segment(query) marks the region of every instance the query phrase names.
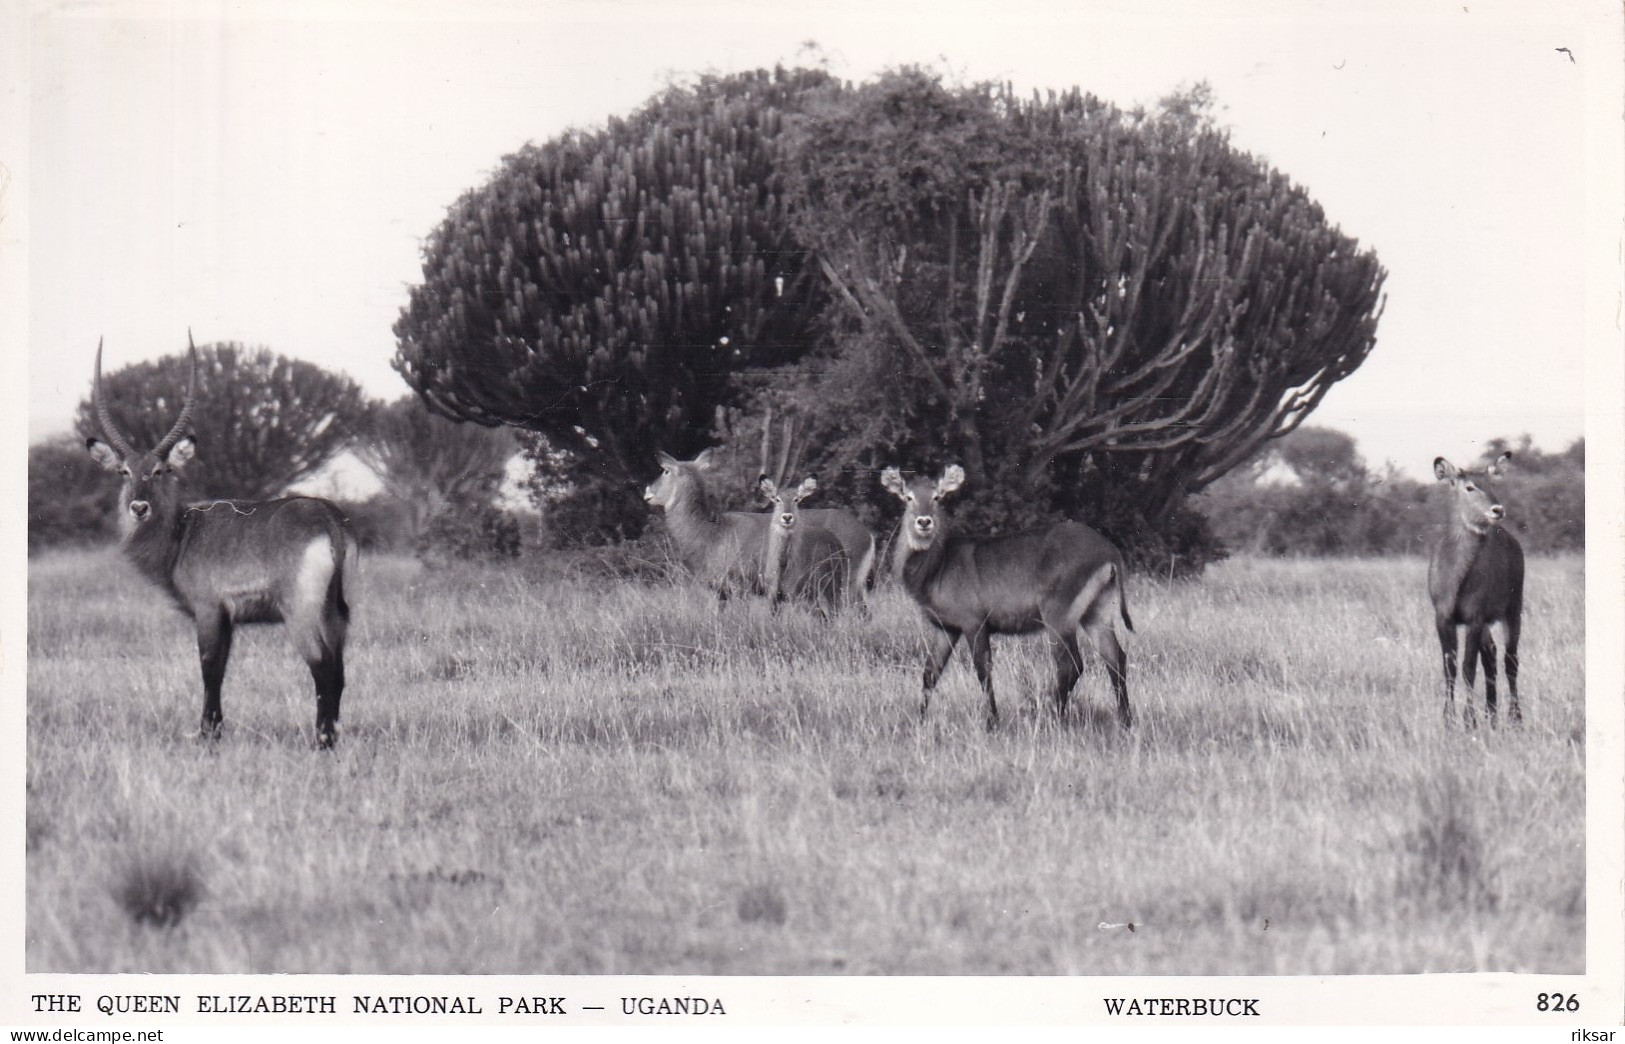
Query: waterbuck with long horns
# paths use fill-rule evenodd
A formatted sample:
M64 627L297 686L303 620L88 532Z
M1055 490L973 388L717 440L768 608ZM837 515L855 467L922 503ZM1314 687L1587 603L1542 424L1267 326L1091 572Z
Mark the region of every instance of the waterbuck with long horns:
M1449 487L1450 511L1429 565L1429 588L1444 667L1444 715L1447 722L1453 718L1458 651L1458 627L1466 630L1463 671L1467 689L1462 718L1468 727L1477 723L1472 690L1479 661L1484 669L1485 706L1492 726L1497 722L1497 669L1493 625L1500 624L1504 631L1505 676L1509 692L1511 720L1518 723L1522 718L1517 687L1525 557L1518 540L1501 526L1506 514L1488 481L1502 477L1512 454L1503 452L1483 473L1463 472L1441 456L1434 461L1435 476Z
M837 607L856 594L847 588L851 573L845 551L840 541L829 530L808 522L799 504L817 491L816 478L808 476L798 487L781 489L765 474L758 479L759 493L774 506L770 512L763 567L764 583L770 605L775 609L788 597L805 598L826 618Z
M136 451L114 423L101 387L102 347L98 344L92 397L95 416L105 439L87 438L87 449L103 468L122 477L118 516L124 555L195 622L204 688L201 734L217 737L222 723L221 688L237 624L283 622L296 649L309 666L316 687L316 734L319 747L332 748L337 736L344 679L343 656L349 617L346 572L353 570L358 549L338 507L322 499L296 496L262 502L232 501L184 503L180 475L197 450L187 429L196 397L197 351L189 335L190 375L186 396L175 424L150 452Z
M644 489L645 501L663 509L674 541L688 568L723 600L737 594L761 593L765 588L763 573L770 515L758 512L718 511L704 478L715 466L712 451L707 449L688 462L660 452L661 475ZM802 518L829 531L841 542L849 569L853 562L872 563L874 555L873 536L859 520L844 509L803 510Z
M1133 631L1124 593L1125 573L1121 553L1099 533L1077 522L1064 521L1036 531L998 536L962 536L950 534L942 501L962 485L966 475L959 465L950 465L936 482L924 477L905 482L897 468L886 468L881 483L905 504L894 555L894 573L932 626L933 643L926 656L920 712L923 721L935 686L961 635L968 637L974 669L987 699L987 726L993 729L999 717L992 679L991 636L1046 631L1053 649L1057 677L1053 694L1057 714L1065 714L1070 693L1081 673L1080 632L1085 633L1105 663L1123 728L1133 725L1126 680L1127 658L1115 628L1118 621Z

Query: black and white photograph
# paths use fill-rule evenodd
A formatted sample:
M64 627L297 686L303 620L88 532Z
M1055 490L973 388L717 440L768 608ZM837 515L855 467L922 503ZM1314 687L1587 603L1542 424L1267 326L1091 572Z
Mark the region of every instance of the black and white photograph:
M33 1031L130 1030L143 1042L272 1029L339 1039L511 1028L1012 1025L1106 1032L1308 1026L1526 1027L1553 1041L1625 1024L1625 335L1625 13L1618 3L1013 0L1003 2L606 0L20 0L3 14L0 261L13 491L3 524L16 577L0 617L8 854L0 859L0 1025Z

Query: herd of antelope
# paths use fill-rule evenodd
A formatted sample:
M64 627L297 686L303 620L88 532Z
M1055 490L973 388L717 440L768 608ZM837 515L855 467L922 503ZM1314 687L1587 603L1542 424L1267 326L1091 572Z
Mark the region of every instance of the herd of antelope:
M87 449L103 468L122 477L118 516L123 554L195 624L204 686L201 734L216 737L222 724L221 689L236 625L282 622L315 680L317 746L330 749L337 739L344 674L343 657L357 547L341 509L321 497L291 496L269 501L184 502L179 477L197 449L188 427L195 399L197 352L188 335L191 376L179 416L155 448L139 452L118 430L101 392L101 343L97 344L92 406L104 439L88 438ZM1082 669L1080 638L1085 638L1105 665L1123 728L1133 725L1122 631L1131 631L1123 556L1109 541L1084 524L1068 520L1029 532L995 536L954 534L942 502L965 483L964 469L950 464L937 479L905 479L895 466L883 470L880 484L904 506L891 561L893 575L919 608L928 628L920 717L959 639L967 637L972 663L985 697L988 728L999 720L992 678L992 635L1046 633L1055 662L1054 705L1063 714ZM721 598L764 593L775 610L787 599L803 600L825 616L846 606L863 607L874 576L877 545L873 533L848 509L800 507L818 488L812 476L789 490L762 475L758 493L773 506L767 513L719 510L704 478L714 465L709 449L688 462L661 453L659 477L643 492L646 502L663 510L670 534L688 568ZM1466 631L1464 722L1477 722L1470 689L1482 663L1487 714L1494 725L1497 706L1496 624L1504 630L1504 670L1513 722L1522 721L1517 686L1524 564L1521 546L1501 524L1506 514L1489 483L1503 473L1511 454L1503 454L1483 473L1463 472L1442 457L1434 461L1435 475L1452 490L1450 513L1430 561L1429 586L1443 658L1445 719L1453 719L1460 628Z

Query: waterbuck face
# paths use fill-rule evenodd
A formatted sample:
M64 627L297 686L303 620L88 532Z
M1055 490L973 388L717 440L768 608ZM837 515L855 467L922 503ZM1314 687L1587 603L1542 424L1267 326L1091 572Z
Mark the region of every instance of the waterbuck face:
M194 457L195 445L187 429L194 405L197 381L197 350L188 331L189 374L187 390L178 417L169 430L151 451L144 453L135 450L128 439L117 427L102 393L102 343L98 341L92 389L92 404L102 434L108 441L93 437L87 439L87 449L104 470L120 475L123 481L120 501L119 524L122 533L128 538L151 518L166 520L173 517L179 503L179 471Z
M87 439L87 449L103 469L120 476L123 482L120 498L119 522L122 533L129 534L151 519L164 519L172 516L180 500L180 472L195 455L195 441L187 435L162 455L155 451L138 455L122 456L111 446L95 438Z
M906 545L910 551L921 552L928 550L934 542L942 523L946 521L946 514L941 508L942 500L961 486L965 477L963 469L957 465L949 465L937 481L921 478L905 482L897 468L887 468L882 474L882 485L904 503L904 513L901 525Z
M661 451L658 456L661 472L660 476L645 488L643 497L650 505L666 509L678 501L683 490L699 482L699 472L710 469L712 465L711 451L707 449L691 461L681 461Z
M758 479L758 492L771 504L772 525L787 532L795 527L799 514L799 504L818 490L815 477L808 476L795 490L780 489L765 474Z
M645 488L643 495L646 502L654 506L665 508L670 502L680 463L668 455L663 453L659 456L661 475Z
M1504 476L1512 454L1505 451L1482 473L1467 472L1457 468L1442 456L1434 460L1435 477L1449 485L1453 495L1453 503L1457 519L1471 532L1482 535L1502 522L1506 513L1490 482Z

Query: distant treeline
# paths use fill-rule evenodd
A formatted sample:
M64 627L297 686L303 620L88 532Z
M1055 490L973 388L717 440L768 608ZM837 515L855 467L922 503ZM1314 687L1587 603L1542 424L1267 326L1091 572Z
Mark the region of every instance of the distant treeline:
M1229 552L1285 556L1425 554L1431 547L1444 512L1439 483L1408 478L1390 466L1374 471L1357 455L1353 438L1329 428L1304 427L1283 438L1194 498L1196 507L1208 518L1218 538ZM1584 439L1555 454L1537 450L1526 435L1518 440L1491 439L1478 459L1453 463L1479 469L1505 450L1514 454L1510 473L1495 486L1508 511L1505 524L1531 553L1577 551L1584 549Z
M1444 513L1439 483L1405 477L1390 466L1374 471L1357 454L1353 438L1332 428L1303 427L1275 443L1191 500L1227 553L1285 556L1426 554ZM533 482L528 489L539 513L516 516L492 503L497 479L488 461L481 482L421 520L421 502L439 496L428 480L424 490L401 489L343 505L364 545L376 552L414 553L431 560L510 556L564 546L579 547L583 519L558 517L545 483ZM1514 441L1498 438L1487 443L1479 459L1455 463L1479 468L1506 449L1514 453L1511 471L1496 487L1508 510L1507 525L1532 554L1584 549L1584 440L1554 454L1534 448L1527 436ZM77 438L35 444L29 454L28 535L30 553L50 547L103 544L113 539L117 482L98 469ZM759 510L759 505L731 502L730 507Z

